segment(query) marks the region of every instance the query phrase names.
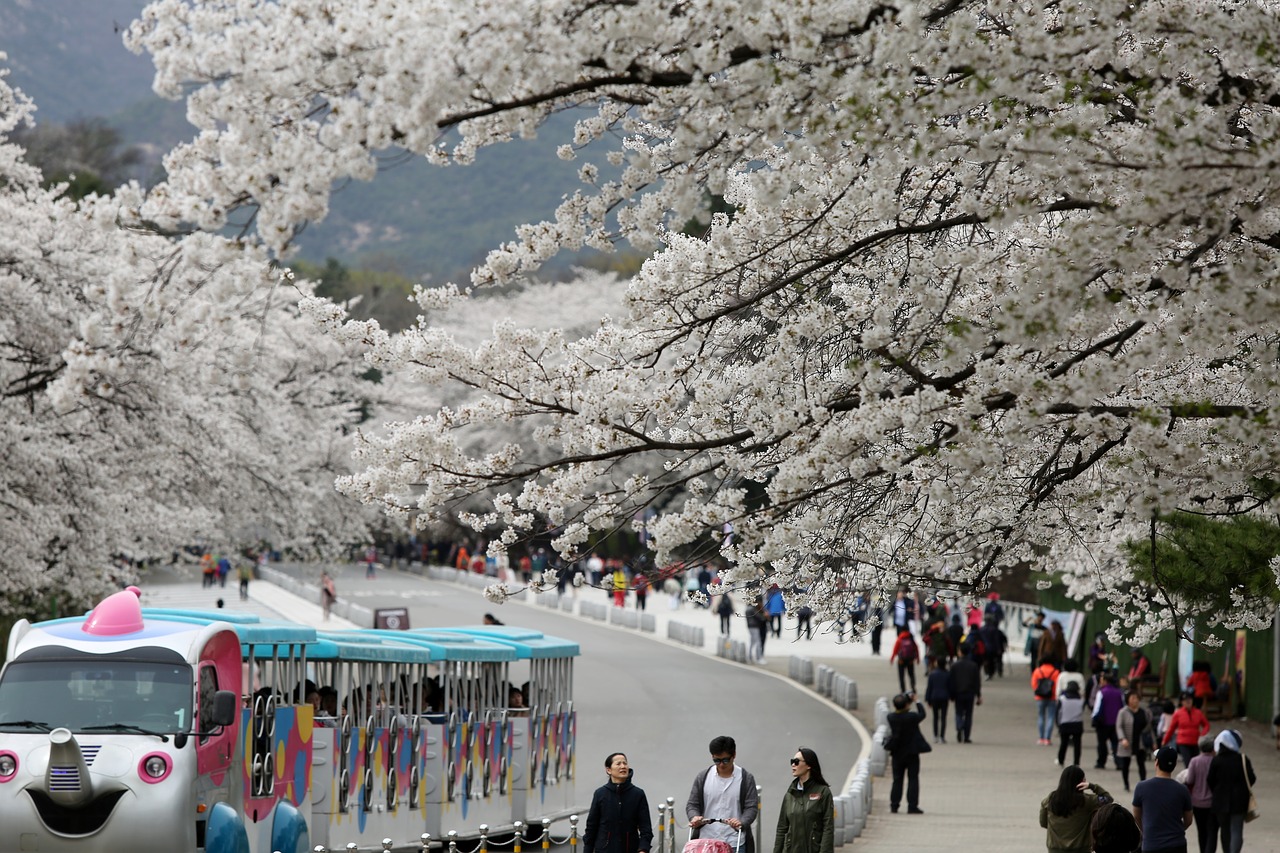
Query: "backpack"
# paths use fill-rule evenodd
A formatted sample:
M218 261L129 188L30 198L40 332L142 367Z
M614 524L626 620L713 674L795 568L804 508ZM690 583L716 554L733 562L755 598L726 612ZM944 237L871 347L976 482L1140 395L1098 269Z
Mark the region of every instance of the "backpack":
M1034 693L1037 698L1048 699L1053 697L1055 686L1055 679L1048 677L1040 677L1037 681L1035 686Z
M913 662L917 660L919 656L918 648L912 636L909 634L902 639L898 652L899 659L905 662Z

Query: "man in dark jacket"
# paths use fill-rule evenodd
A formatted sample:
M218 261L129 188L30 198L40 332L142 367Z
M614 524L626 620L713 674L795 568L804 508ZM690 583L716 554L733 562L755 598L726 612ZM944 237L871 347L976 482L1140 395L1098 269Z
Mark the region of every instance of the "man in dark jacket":
M736 741L730 736L718 736L709 743L712 765L699 772L695 778L686 805L686 815L690 825L692 838L706 838L724 840L736 849L741 832L741 853L754 853L755 846L751 827L758 815L759 796L754 776L744 768L735 765Z
M890 795L890 811L896 813L902 798L904 775L906 775L908 814L922 814L923 810L919 808L919 784L920 754L932 751L920 730L920 723L927 717L922 703L916 702L914 711L909 710L914 694L904 694L897 695L893 700L894 712L889 715L888 721L890 729L893 779Z
M948 681L948 688L954 707L957 736L957 742L970 743L974 708L975 704L981 705L981 687L982 683L981 670L971 656L962 655L952 666Z
M649 853L653 838L649 808L645 793L631 782L632 773L624 753L612 753L604 760L609 781L595 791L588 813L583 839L583 853Z

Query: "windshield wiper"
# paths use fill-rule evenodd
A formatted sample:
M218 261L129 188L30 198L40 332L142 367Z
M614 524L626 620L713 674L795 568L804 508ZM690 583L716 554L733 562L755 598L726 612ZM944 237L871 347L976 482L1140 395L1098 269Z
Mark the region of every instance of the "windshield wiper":
M168 742L169 738L165 734L129 724L117 723L109 724L82 727L81 731L125 731L158 737L164 742Z
M30 720L22 720L18 721L8 721L0 722L0 727L11 727L37 728L47 732L52 731L52 727L48 724L43 722Z

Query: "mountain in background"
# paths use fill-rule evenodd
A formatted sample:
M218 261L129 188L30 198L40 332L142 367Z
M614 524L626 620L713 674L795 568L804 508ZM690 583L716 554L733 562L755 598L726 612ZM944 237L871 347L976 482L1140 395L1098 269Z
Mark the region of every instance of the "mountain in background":
M335 191L327 220L309 225L298 239L299 256L317 264L332 256L347 266L390 270L427 283L463 279L488 249L513 238L515 225L551 218L560 199L581 186L576 177L580 163L562 162L555 155L556 142L566 137L574 119L564 114L553 118L539 139L515 141L480 151L473 166L444 168L431 167L422 160L387 151L387 165L373 182L351 182ZM146 5L146 0L8 0L0 3L0 51L8 55L9 81L36 101L38 122L64 123L77 119L100 117L119 130L126 143L141 146L148 156L150 174L158 177L162 153L194 135L194 128L185 121L185 103L165 101L151 92L152 67L147 56L136 56L122 46L122 33ZM554 273L586 258L558 257L548 271ZM598 157L602 176L617 173Z

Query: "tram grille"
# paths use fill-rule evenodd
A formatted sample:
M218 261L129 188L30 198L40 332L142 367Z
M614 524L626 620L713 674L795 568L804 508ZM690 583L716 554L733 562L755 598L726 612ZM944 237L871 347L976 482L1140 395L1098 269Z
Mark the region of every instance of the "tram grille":
M81 790L81 780L78 766L68 766L50 765L49 788L50 793L73 793Z

